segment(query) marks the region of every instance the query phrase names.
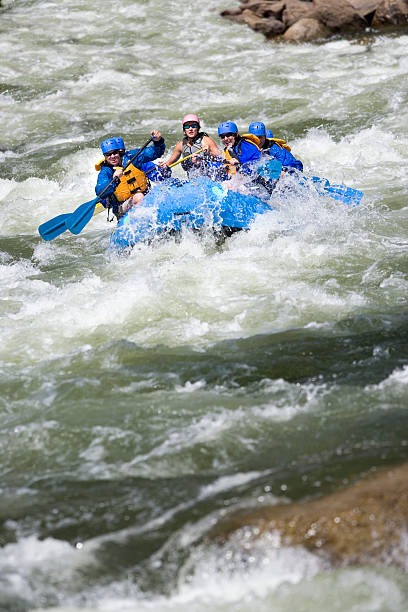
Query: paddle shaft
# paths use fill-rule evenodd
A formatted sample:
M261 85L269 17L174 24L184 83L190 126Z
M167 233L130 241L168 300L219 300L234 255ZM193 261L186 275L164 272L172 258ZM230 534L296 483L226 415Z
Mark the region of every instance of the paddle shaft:
M175 162L168 166L170 168L171 168L184 161L192 157L193 156L198 154L204 151L204 149L203 148L196 151Z
M169 165L168 168L171 168L184 161L192 157L193 156L198 154L205 150L204 149L200 149L200 150L194 152L188 155ZM156 170L156 168L152 168L146 172L146 176L155 170Z
M276 180L278 179L273 179L275 182L273 182L258 174L257 178L257 182L267 189L270 194L276 186ZM196 151L181 159L168 166L170 169L176 165L197 154L202 152L205 149L201 149ZM218 157L218 160L225 164L228 164L228 161ZM145 174L148 174L154 170L152 169Z

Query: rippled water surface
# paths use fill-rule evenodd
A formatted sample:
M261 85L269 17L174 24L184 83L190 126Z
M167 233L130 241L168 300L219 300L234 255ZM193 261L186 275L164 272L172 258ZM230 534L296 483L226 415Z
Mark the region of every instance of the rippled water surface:
M407 105L408 39L406 32L327 41L322 44L288 45L264 41L263 36L218 16L235 2L132 0L93 4L87 1L4 0L0 9L0 269L0 517L0 611L9 612L52 610L60 612L228 611L239 612L400 612L408 608L407 575L393 566L334 568L305 550L274 545L273 536L260 538L249 552L238 536L223 548L207 543L206 533L232 511L316 497L337 490L381 467L408 460L408 250L408 116ZM95 217L78 237L67 232L47 244L38 235L38 225L58 214L71 211L93 197L100 140L120 133L129 147L141 146L155 127L165 135L168 155L181 135L181 116L197 111L205 130L215 138L218 122L233 118L244 133L252 120L262 119L304 163L305 173L362 190L365 196L356 209L316 192L275 195L273 211L257 219L250 231L235 234L221 245L212 234L183 233L179 239L141 244L125 257L109 250L111 227L103 214Z

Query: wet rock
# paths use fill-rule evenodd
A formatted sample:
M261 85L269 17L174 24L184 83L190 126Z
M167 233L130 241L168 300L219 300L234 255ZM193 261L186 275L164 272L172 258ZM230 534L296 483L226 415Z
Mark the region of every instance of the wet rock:
M272 17L267 19L262 18L257 15L251 10L245 9L242 13L240 17L240 21L247 23L254 31L258 31L268 36L273 35L281 34L285 31L285 27L282 22Z
M397 565L408 572L407 552L405 543L408 531L408 463L400 467L379 473L348 488L319 499L303 503L294 503L280 506L266 507L233 518L217 527L210 537L223 544L234 533L251 528L252 537L256 538L267 532L278 533L280 537L280 546L301 546L323 557L335 566L343 566L357 563L376 565L380 563Z
M255 31L262 31L263 24L265 23L265 20L257 15L256 13L249 9L245 9L242 14L242 20L246 23Z
M220 15L226 18L232 19L233 20L237 20L237 17L242 14L243 9L241 8L243 7L235 7L237 8L227 9L221 11Z
M365 19L361 17L347 0L314 0L313 4L315 8L315 17L330 30L335 33L340 32L354 32L363 30L368 25Z
M330 30L316 19L308 18L302 18L291 25L283 34L283 39L292 42L308 42L329 37L332 34Z
M283 12L282 19L284 25L288 28L299 20L305 18L314 18L315 14L314 11L314 7L313 3L307 2L300 0L286 0L285 4L285 8Z
M278 0L270 1L272 0L266 1L253 0L247 3L245 9L253 11L257 15L261 17L268 18L272 17L279 20L281 19L282 13L285 6L285 2Z
M379 4L379 0L349 0L349 2L354 9L356 10L359 15L365 19L369 23L371 23L373 17L376 9Z
M246 24L256 31L261 32L268 38L277 37L289 41L308 41L317 40L335 34L347 34L360 32L372 25L375 29L394 28L408 25L408 0L241 0L240 6L222 11L221 15L234 21Z
M273 37L284 33L285 31L285 27L283 23L281 21L274 18L272 18L265 20L265 22L266 29L261 31L268 37Z
M408 25L408 0L382 0L376 10L372 22L372 27L380 29L385 27L396 26L404 26Z

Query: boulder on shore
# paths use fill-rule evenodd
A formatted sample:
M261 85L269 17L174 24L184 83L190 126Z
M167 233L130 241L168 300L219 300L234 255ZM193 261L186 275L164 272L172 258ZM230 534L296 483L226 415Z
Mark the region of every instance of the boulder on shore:
M329 37L335 34L356 33L361 32L369 28L380 30L387 28L398 28L408 26L408 0L241 0L240 6L222 11L221 16L237 22L246 24L254 30L262 33L268 38L278 37L283 40L299 42L316 40Z
M316 19L312 18L302 18L290 25L283 35L283 39L288 41L305 42L326 38L331 35L330 30L324 25Z

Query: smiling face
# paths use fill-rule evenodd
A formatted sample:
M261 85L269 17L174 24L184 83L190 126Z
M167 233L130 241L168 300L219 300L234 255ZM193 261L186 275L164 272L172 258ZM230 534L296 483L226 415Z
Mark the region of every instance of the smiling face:
M220 136L221 139L224 146L228 148L232 147L235 143L236 138L237 134L235 133L225 133Z
M112 166L117 166L121 165L122 161L122 151L118 150L114 150L107 152L104 156L106 161Z

